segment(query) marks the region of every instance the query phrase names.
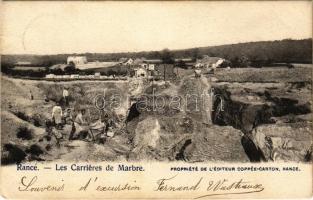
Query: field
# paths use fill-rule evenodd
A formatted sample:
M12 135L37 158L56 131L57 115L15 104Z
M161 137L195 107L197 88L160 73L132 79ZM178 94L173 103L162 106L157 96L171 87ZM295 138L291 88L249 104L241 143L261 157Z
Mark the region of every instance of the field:
M99 68L93 68L92 71L96 72L105 73L103 74L108 74L110 72L117 72L117 74L121 74L121 73L126 75L128 71L128 70L127 66L122 66L118 65L116 66L101 67Z
M224 68L220 69L217 69L215 74L216 78L220 81L231 82L284 82L312 82L312 64L311 67L296 66L295 68L280 67L266 68L232 68L228 70Z
M81 65L77 65L76 67L81 70L97 69L104 69L110 67L112 67L118 64L118 62L89 62L89 63Z
M16 66L12 69L15 70L21 70L22 71L26 70L41 71L39 70L43 71L47 68L43 67L35 67L37 66L31 67L26 67L20 66Z

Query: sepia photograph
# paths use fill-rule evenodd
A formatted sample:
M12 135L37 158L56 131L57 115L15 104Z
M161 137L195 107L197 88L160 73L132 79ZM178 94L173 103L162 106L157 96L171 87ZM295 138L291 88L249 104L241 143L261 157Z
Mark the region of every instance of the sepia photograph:
M310 1L220 1L192 2L186 1L164 2L157 1L95 2L40 1L36 2L6 1L2 3L1 44L1 166L9 166L32 162L40 163L79 162L89 163L114 162L205 163L209 162L244 163L311 163L313 147L312 138L312 5Z

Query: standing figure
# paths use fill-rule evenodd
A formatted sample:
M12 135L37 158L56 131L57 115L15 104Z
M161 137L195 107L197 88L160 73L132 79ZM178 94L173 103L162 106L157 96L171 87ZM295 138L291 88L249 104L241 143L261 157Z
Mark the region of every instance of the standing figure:
M58 104L54 106L52 110L52 119L54 123L57 128L61 128L62 122L62 115L63 117L62 109L59 103L56 103Z
M198 68L194 70L195 76L195 78L200 78L201 76L201 69Z
M30 100L33 100L34 98L31 90L29 90L29 94Z
M65 106L68 106L69 104L69 93L67 88L65 86L63 89L63 97L65 104Z
M85 119L86 110L84 109L80 109L74 120L71 133L69 138L70 140L82 138L91 137L93 140L93 134L92 136L89 130L89 126L88 123Z

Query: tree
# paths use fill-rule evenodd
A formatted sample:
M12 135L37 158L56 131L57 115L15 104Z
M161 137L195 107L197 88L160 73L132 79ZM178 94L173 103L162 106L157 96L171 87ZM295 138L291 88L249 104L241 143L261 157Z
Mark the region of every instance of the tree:
M194 48L193 50L192 48L192 54L191 52L192 56L192 60L195 61L199 58L199 49L198 48Z
M45 72L46 74L50 73L50 67L49 66L45 66Z
M71 74L76 72L76 68L74 62L71 61L64 69L64 72L68 74Z
M247 56L243 55L242 55L239 60L239 67L249 67L250 66L250 62Z
M5 73L6 74L11 74L12 70L14 67L13 65L8 64L4 63L6 64L2 64L1 67L1 72Z
M174 64L175 61L174 60L172 52L168 49L164 49L163 51L162 49L161 56L162 63L167 64Z
M250 62L247 56L243 55L240 57L235 56L235 57L231 59L231 64L233 68L241 68L248 67L250 66Z
M64 75L64 71L62 69L58 68L57 69L51 70L49 71L52 73L56 75Z
M178 61L176 65L177 67L186 69L187 68L186 63L182 60L178 60Z

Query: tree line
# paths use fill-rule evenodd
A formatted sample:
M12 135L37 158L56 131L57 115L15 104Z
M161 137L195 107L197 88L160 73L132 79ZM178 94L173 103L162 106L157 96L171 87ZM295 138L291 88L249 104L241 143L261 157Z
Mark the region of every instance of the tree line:
M118 61L121 57L132 58L161 59L165 63L173 63L174 59L183 58L191 58L195 61L205 55L224 58L230 61L233 67L241 67L250 66L257 67L263 65L269 65L275 63L312 63L312 38L299 40L288 39L272 41L253 42L216 46L195 48L180 50L173 50L165 49L161 51L126 52L122 53L95 53L73 54L41 55L1 55L1 65L7 68L12 66L19 61L26 61L31 62L33 66L43 66L48 67L55 64L66 63L67 57L75 55L80 56L86 56L88 61Z

